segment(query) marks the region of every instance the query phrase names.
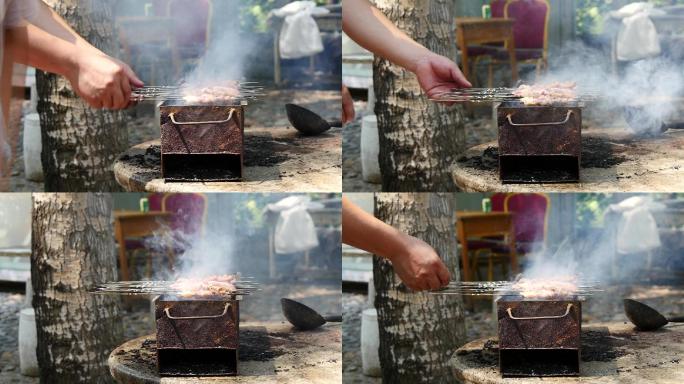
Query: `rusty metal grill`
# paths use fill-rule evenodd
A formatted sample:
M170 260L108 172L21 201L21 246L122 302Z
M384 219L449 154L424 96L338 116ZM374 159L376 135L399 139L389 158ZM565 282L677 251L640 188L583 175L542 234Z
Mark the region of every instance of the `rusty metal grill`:
M236 376L238 371L239 343L239 300L220 298L180 298L175 296L163 295L155 300L155 316L157 331L157 362L160 376Z
M175 86L147 86L134 90L132 97L134 101L159 101L161 145L161 166L162 178L168 182L208 182L241 181L243 177L244 149L244 114L248 101L255 100L264 94L264 88L253 82L229 81L218 81L206 87L183 84Z
M582 109L580 104L568 104L564 106L529 106L517 101L510 101L499 104L497 108L498 139L499 145L499 165L500 179L502 183L561 183L580 182Z
M178 281L132 281L110 282L96 285L90 289L90 293L105 294L146 295L159 295L154 300L157 343L157 362L160 376L235 376L238 371L239 343L239 302L247 295L259 290L259 285L250 278L237 274L233 282L235 289L228 291L217 291L201 286L198 291L191 291L192 287L178 287Z
M571 376L579 376L580 372L581 336L581 301L576 297L548 300L529 300L513 295L499 297L496 303L497 310L499 345L499 358L500 372L503 377Z
M243 179L244 148L244 104L239 102L229 105L189 105L183 101L168 100L160 105L161 145L161 159L162 177L169 182L182 182L239 181Z

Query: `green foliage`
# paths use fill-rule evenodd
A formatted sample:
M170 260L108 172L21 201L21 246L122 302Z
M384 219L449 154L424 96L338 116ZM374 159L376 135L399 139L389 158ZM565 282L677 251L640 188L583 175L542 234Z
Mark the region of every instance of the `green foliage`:
M235 204L235 221L240 228L248 233L254 232L256 230L264 228L265 224L264 210L268 204L274 203L291 195L287 193L246 193L244 194L234 194ZM313 193L308 194L312 201L317 201L330 198L341 198L341 194Z
M268 18L270 11L281 7L288 3L288 1L278 0L243 0L239 15L241 30L245 32L263 33L269 31ZM324 5L329 2L326 0L314 0L319 5Z
M598 227L602 226L604 213L610 204L613 203L613 195L604 193L577 193L576 210L577 219L576 223L579 228Z
M608 12L619 8L635 1L617 0L576 0L576 21L577 31L578 35L599 34L603 32L603 25ZM679 5L684 4L684 0L646 0L658 7L662 6Z
M258 32L262 33L268 31L268 25L267 20L269 12L274 9L279 8L277 0L244 0L243 5L240 10L240 19L241 29L245 32Z

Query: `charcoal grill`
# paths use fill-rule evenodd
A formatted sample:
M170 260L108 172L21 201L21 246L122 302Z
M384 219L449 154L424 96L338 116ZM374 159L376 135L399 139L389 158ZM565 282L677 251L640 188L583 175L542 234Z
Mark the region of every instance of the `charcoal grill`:
M563 183L580 182L582 109L579 104L572 104L541 106L530 106L518 101L507 101L497 105L497 115L499 154L499 170L501 182L505 184L514 183Z
M160 376L235 376L238 372L239 344L239 328L240 318L239 303L244 297L259 289L257 284L252 279L239 276L235 283L235 290L225 294L203 295L189 295L175 287L173 281L132 281L110 282L94 286L89 292L103 294L146 295L159 295L154 299L155 311L158 371Z
M582 107L584 103L596 100L598 92L590 90L582 90L573 100L541 105L526 105L516 93L516 89L506 88L473 88L469 89L454 89L436 95L433 100L444 102L461 103L495 103L496 109L498 132L500 181L505 184L520 183L575 183L580 181Z
M160 376L236 376L238 371L239 339L239 300L235 298L180 298L176 296L162 295L155 300L155 309L158 369Z
M579 376L580 372L581 301L577 297L548 300L531 300L514 296L503 296L497 300L497 310L499 345L499 358L500 372L503 377L570 376Z
M437 295L489 295L499 297L496 301L498 326L500 374L504 377L579 376L580 372L582 300L601 290L594 281L580 279L576 281L574 289L566 294L544 298L536 298L524 297L515 285L516 282L506 281L482 282L450 282L447 287L430 293Z
M240 93L233 98L220 97L216 98L208 97L205 102L187 102L186 92L191 92L193 88L185 85L177 86L149 86L134 90L133 97L137 101L162 101L159 105L161 138L161 164L162 176L166 182L186 182L239 181L243 179L244 148L244 128L245 108L250 100L254 100L263 94L263 88L252 82L234 82L229 86Z
M160 105L161 145L161 164L162 176L167 182L210 181L239 181L243 179L244 148L244 108L247 102L238 102L225 105L190 105L180 100L167 100Z

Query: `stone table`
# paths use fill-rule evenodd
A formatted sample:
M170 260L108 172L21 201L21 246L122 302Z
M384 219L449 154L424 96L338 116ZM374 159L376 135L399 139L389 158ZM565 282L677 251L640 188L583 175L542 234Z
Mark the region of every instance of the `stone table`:
M117 182L127 191L144 192L325 192L342 191L341 153L341 128L334 128L318 136L308 137L300 135L294 128L275 127L261 128L245 130L245 164L242 182L166 182L161 178L160 161L160 140L149 141L132 147L115 161L114 171Z
M581 178L580 183L554 184L502 184L499 179L498 162L498 144L494 142L479 145L469 149L451 169L454 182L465 192L664 192L684 189L684 130L671 130L657 137L635 137L624 131L598 128L583 131L583 144Z
M451 360L456 375L465 383L491 384L506 383L524 384L546 382L550 383L635 384L648 383L669 384L684 383L684 326L680 325L668 326L656 332L637 332L630 323L599 323L592 325L583 325L581 375L580 377L532 378L502 378L499 373L498 362L498 348L496 339L492 338L479 339L468 343L455 352Z
M171 384L200 383L318 383L325 382L338 383L342 381L341 332L340 324L324 326L314 331L297 331L289 323L273 322L249 322L240 324L240 345L238 369L239 375L232 377L204 377L200 378L172 377L161 378L157 375L155 342L155 335L144 336L127 342L117 348L110 354L109 361L110 372L118 383L133 384L148 384L152 383Z

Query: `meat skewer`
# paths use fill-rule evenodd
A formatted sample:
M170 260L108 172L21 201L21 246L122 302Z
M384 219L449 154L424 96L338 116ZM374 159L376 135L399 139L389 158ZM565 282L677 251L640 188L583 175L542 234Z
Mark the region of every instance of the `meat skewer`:
M97 285L89 291L95 293L138 294L172 294L184 297L230 296L248 294L258 289L258 285L250 279L241 277L240 275L216 275L199 278L179 278L173 281L131 281L113 282Z
M450 91L441 93L432 98L433 101L462 103L467 102L479 103L484 102L497 102L518 101L528 105L551 105L558 104L577 103L595 100L596 98L595 94L588 90L578 91L576 84L572 82L558 82L554 83L529 85L522 85L517 88L474 88L454 89Z

